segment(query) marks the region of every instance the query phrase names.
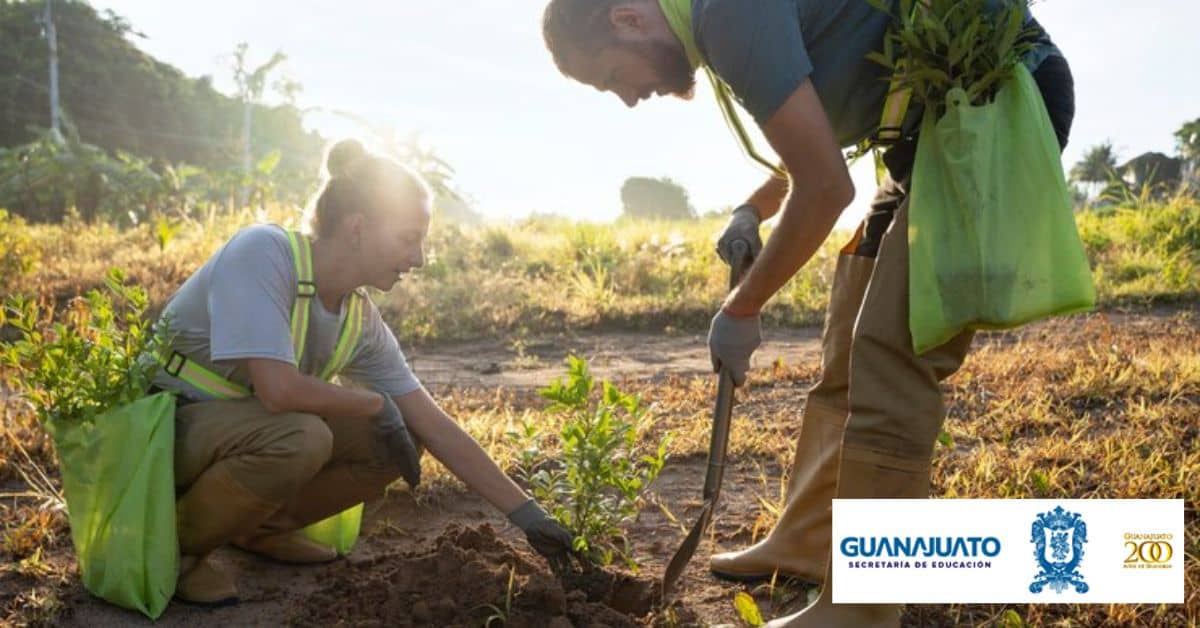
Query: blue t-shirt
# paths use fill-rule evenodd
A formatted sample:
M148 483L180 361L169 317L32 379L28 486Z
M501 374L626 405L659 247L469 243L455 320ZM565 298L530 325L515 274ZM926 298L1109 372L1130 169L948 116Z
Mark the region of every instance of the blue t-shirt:
M693 31L699 50L712 69L727 83L735 96L760 125L764 124L806 79L811 79L841 146L851 146L873 134L879 124L887 94L889 74L885 68L865 58L869 52L882 49L883 38L890 24L890 17L863 0L693 0ZM1056 50L1048 37L1042 36L1026 63L1032 70ZM904 127L909 130L916 128L920 118L919 106L910 107ZM893 11L899 11L899 0L893 0Z

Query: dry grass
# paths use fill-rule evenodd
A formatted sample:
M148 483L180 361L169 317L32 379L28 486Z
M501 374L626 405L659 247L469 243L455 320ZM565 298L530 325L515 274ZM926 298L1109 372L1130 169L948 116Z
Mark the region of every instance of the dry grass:
M946 497L1140 497L1185 499L1187 604L1180 606L913 606L906 612L910 625L1200 626L1200 382L1200 324L1194 307L1200 290L1200 209L1193 200L1177 200L1172 204L1135 213L1081 216L1080 222L1105 303L1177 301L1171 316L1110 313L1062 320L1017 332L984 334L962 371L948 382L947 444L936 448L934 492ZM434 259L425 272L378 301L405 342L500 333L517 341L556 329L604 326L651 329L703 326L723 291L711 242L718 224L586 226L551 221L465 231L441 227L433 238ZM56 483L52 444L21 400L9 398L0 372L0 624L49 624L66 609L61 598L73 576L65 518L54 507L53 486L42 486L39 469ZM18 281L18 291L70 296L98 285L108 266L125 266L159 304L237 227L233 223L208 230L183 230L162 253L149 229L120 232L103 226L26 226L43 262ZM774 522L786 480L778 471L789 466L803 392L817 377L816 365L781 365L756 373L735 420L729 455L758 464L756 521L746 523L758 535ZM452 389L437 391L440 400L504 467L512 469L518 453L506 433L534 417L549 430L558 428L531 391ZM700 376L619 382L621 389L641 395L658 419L656 431L672 430L672 456L702 456L707 448L711 378ZM768 314L771 325L815 323L824 305L835 247L831 243L811 268L794 279ZM425 495L452 498L462 487L430 460Z
M1184 498L1186 505L1188 603L1182 606L914 606L907 610L906 625L1186 626L1200 624L1200 518L1196 517L1200 496L1200 404L1200 318L1190 307L1169 315L1139 316L1114 313L1064 319L1019 332L984 334L961 372L947 382L949 417L945 428L953 443L936 447L934 493L945 497ZM788 366L779 364L756 374L735 421L729 455L759 463L761 510L753 526L762 531L772 523L785 480L769 470L788 467L803 390L817 378L816 365ZM20 599L0 600L11 621L53 609L70 569L33 557L37 551L61 555L67 550L62 515L45 514L29 499L5 500L1 547L9 567L0 576L29 584ZM502 465L512 469L519 454L506 432L534 418L551 430L557 427L533 391L459 389L436 391L442 402ZM672 456L700 456L706 451L711 377L701 375L621 383L622 388L642 395L657 418L657 429L673 431ZM29 410L11 401L5 412L5 430L22 442L34 461L45 466L51 449L43 434L32 425ZM428 497L452 498L462 486L430 460ZM16 469L29 466L14 456L10 443L4 451L0 480L14 487ZM776 594L782 599L794 593L783 587Z

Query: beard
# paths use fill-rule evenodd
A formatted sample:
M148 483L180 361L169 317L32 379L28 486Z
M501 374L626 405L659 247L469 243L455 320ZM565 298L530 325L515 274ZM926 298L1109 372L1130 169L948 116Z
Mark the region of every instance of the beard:
M689 100L693 95L696 81L694 72L685 53L679 46L659 40L625 44L647 62L659 77L660 84L657 90Z

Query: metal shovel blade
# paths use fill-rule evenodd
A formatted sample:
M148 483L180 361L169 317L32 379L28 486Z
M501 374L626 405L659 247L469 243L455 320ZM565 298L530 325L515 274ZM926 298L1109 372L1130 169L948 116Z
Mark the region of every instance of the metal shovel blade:
M670 561L664 574L662 586L664 600L692 557L704 532L709 525L719 497L724 471L733 402L733 378L724 367L721 371L713 422L713 428L703 493L704 502L698 518L687 536Z
M662 581L662 596L665 600L692 557L703 534L710 522L717 503L723 478L734 396L734 380L727 367L722 367L719 374L717 397L713 414L712 431L703 494L704 501L698 519L668 564ZM731 289L738 284L749 262L749 245L742 241L734 242L730 284Z

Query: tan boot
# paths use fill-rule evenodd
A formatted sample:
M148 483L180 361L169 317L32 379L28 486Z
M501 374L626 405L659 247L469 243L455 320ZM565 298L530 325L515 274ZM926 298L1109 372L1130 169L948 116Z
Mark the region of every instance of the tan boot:
M827 409L811 402L807 405L786 498L786 504L776 524L765 538L745 550L714 555L710 560L710 569L718 577L741 581L769 580L776 577L795 578L814 583L821 582L825 558L829 550L831 517L831 502L836 487L839 453L846 416L844 411Z
M837 480L839 453L848 412L849 361L852 333L859 308L874 267L874 259L844 253L838 258L822 339L822 372L820 381L809 390L785 499L785 506L775 526L763 540L745 550L714 555L710 560L710 570L719 577L741 581L769 580L777 575L819 583L822 577L825 558L829 550L831 503Z
M314 564L327 563L337 559L338 555L335 549L312 540L297 531L278 533L244 537L235 541L235 546L246 551L277 561L290 564Z
M186 601L204 604L229 604L237 601L237 590L232 580L209 562L206 557L214 550L250 530L254 530L281 506L261 499L235 479L222 462L218 462L201 474L176 504L178 541L182 558L176 596Z
M237 588L233 580L209 560L208 556L201 557L182 555L178 566L180 571L175 592L175 598L188 603L216 607L235 604L239 601Z
M848 447L843 448L838 480L837 498L926 498L929 494L929 459L916 460L884 455L870 450ZM769 628L899 628L902 607L897 604L832 604L832 563L827 560L824 584L817 600L799 613L775 619L765 625Z

